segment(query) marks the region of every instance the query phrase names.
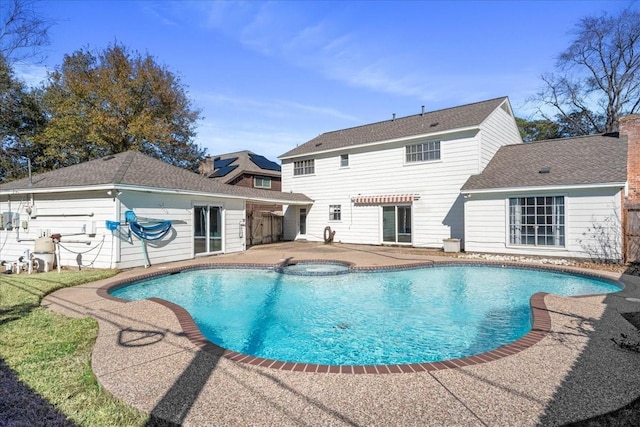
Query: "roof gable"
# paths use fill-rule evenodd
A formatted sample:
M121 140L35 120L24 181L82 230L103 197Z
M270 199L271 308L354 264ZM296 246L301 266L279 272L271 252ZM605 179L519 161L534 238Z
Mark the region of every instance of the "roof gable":
M497 108L509 102L507 97L501 97L486 101L414 115L356 127L325 133L283 154L279 158L287 158L324 151L390 140L480 126L485 119ZM508 104L506 108L510 111Z
M499 149L482 173L470 177L460 190L464 191L521 188L533 187L605 184L626 182L627 148L626 138L620 138L616 135L607 134L549 140L504 146Z

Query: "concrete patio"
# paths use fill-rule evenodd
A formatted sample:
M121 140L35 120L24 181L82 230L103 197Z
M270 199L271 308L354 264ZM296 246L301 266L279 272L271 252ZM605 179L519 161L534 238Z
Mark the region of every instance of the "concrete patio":
M427 250L339 244L330 245L288 242L254 247L243 253L206 257L183 262L125 271L110 279L57 291L45 298L42 304L52 310L76 317L91 316L99 322L100 328L92 359L93 369L99 381L109 392L135 407L152 414L154 418L188 426L215 425L264 426L332 425L363 426L416 425L511 426L558 425L587 418L619 408L640 396L640 354L620 349L611 339L623 333L633 335L636 329L619 314L640 310L640 303L626 298L640 298L640 277L602 272L597 273L625 282L625 290L615 294L577 298L546 295L543 300L550 320L550 331L528 348L497 359L462 367L418 372L363 375L301 372L263 367L231 360L218 352L202 350L202 346L188 338L174 311L165 305L149 300L125 303L101 296L98 291L105 285L172 269L204 264L226 264L275 265L287 259L339 260L351 262L360 267L396 266L419 263L451 261L451 259Z

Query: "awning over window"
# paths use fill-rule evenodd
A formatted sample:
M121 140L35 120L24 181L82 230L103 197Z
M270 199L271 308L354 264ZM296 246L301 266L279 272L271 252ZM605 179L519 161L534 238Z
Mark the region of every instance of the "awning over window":
M400 195L387 195L365 196L358 196L354 198L354 203L357 204L369 205L388 204L410 203L419 198L418 196L411 194L402 194Z

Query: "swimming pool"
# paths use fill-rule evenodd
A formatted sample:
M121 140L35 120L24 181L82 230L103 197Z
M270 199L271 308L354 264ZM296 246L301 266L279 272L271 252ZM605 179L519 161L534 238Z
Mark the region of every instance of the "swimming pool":
M363 272L326 276L303 276L282 274L270 269L223 268L219 269L190 270L140 281L111 291L112 296L129 300L158 297L182 306L188 311L204 336L218 346L244 354L287 362L332 365L384 365L432 362L464 357L488 351L521 338L531 329L530 297L539 291L569 296L618 292L621 286L603 279L543 270L481 266L456 265L402 270Z

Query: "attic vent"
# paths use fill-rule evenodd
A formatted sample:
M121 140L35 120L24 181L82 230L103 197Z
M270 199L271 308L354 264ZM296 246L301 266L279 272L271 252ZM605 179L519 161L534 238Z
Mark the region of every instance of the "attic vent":
M430 127L434 127L439 125L439 122L434 122L430 124Z
M112 155L108 155L110 156L107 156L102 159L103 161L107 161L112 159L116 157Z
M550 167L542 167L539 171L540 174L546 174L550 173Z

